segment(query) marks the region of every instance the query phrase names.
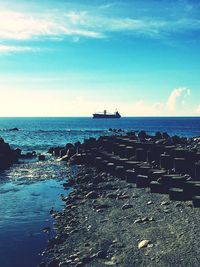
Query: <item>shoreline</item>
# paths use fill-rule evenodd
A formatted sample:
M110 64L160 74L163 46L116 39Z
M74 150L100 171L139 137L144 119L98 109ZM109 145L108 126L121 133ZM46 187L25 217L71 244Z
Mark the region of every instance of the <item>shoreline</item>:
M131 173L131 177L127 176L127 169L122 168L127 161L123 161L123 155L115 160L116 165L114 169L112 163L102 158L108 156L108 151L111 147L107 141L112 138L133 143L143 145L149 143L152 139L160 145L166 146L162 138L153 138L145 137L144 132L138 137L131 138L117 137L103 137L98 140L98 150L94 149L95 139L86 140L80 149L81 153L71 157L70 162L76 165L82 164L76 178L65 183L65 187L74 187L74 191L67 197L62 196L64 207L63 211L52 213L58 233L55 238L49 241L49 247L44 254L48 260L46 264L41 262L40 267L75 266L118 266L122 267L143 266L199 266L200 255L199 240L200 236L198 226L200 210L194 208L191 201L197 194L198 182L195 178L195 171L182 173L176 173L182 168L186 171L185 164L175 164L175 168L164 167L153 161L149 162L142 160L133 163L133 160L137 160L141 153L137 154L137 147L129 159L135 167ZM180 155L192 151L197 144L195 152L198 156L198 139L187 144L188 140L176 137L173 141L178 143L171 151L177 150ZM131 150L119 145L114 154L124 153ZM191 197L186 189L190 184L194 185ZM90 152L101 153L101 160L99 159L100 155L93 156ZM180 190L171 190L172 185ZM167 161L168 163L169 157L164 157ZM170 138L166 134L166 140Z
M170 201L168 195L152 194L149 189L139 188L122 180L103 173L98 173L93 169L83 169L79 174L79 180L80 186L67 196L63 198L65 205L63 212L54 213L55 225L58 232L56 237L49 242L49 249L45 252L50 262L47 264L42 264L39 266L78 266L153 266L199 266L199 262L200 258L199 254L200 250L198 241L200 237L198 226L199 220L200 210L193 208L191 202ZM85 177L91 174L98 176L102 181L95 185L84 181ZM139 249L138 246L142 240L149 240L147 247Z

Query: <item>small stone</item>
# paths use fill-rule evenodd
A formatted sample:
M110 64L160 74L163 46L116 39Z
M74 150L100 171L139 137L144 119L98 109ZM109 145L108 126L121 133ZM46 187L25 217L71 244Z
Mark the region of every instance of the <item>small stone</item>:
M114 198L112 199L117 198L117 194L113 193L110 193L106 195L106 198Z
M104 209L98 209L95 211L99 213L104 211Z
M142 223L143 222L142 219L138 218L140 219L137 219L133 222L136 223Z
M164 202L161 202L161 206L165 206L170 204L170 203L166 201L162 201Z
M104 264L108 266L112 266L117 265L112 261L106 261Z
M156 220L152 217L149 217L148 220L150 221L154 221Z
M169 209L168 209L164 209L166 210L162 210L167 214L171 212Z
M181 207L183 205L180 203L178 203L174 206L177 207Z
M140 249L145 248L150 244L150 240L143 240L138 243L138 248Z
M49 233L51 229L50 227L45 227L41 230L45 233Z
M103 250L101 250L97 252L96 257L104 259L107 257L107 252Z
M94 206L94 209L106 209L110 207L110 206L106 204L101 204L103 205L98 205Z
M131 197L127 195L120 195L122 196L118 196L117 198L123 200L123 199L127 199Z
M94 191L89 191L91 192L87 193L85 197L91 199L95 199L99 197L98 193Z
M125 204L122 206L122 210L129 209L129 208L133 208L133 205L129 204Z
M141 219L143 223L144 222L148 222L149 221L148 217L145 217Z

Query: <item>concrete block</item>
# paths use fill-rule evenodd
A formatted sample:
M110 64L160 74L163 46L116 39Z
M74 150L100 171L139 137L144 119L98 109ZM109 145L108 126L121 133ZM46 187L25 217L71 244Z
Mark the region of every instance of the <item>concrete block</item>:
M129 183L136 183L136 174L134 170L126 170L126 181Z
M145 162L146 160L147 162L147 151L141 148L137 148L136 151L136 160Z
M125 170L124 166L116 166L115 169L115 174L117 177L123 179L121 180L125 180L126 179Z
M185 201L189 200L183 189L179 188L170 188L169 191L169 196L170 200L179 201Z
M131 146L126 146L125 151L125 157L128 158L129 158L135 155L135 149Z
M172 156L171 156L167 154L161 154L160 157L160 167L164 169L171 170L169 169L173 169L173 160Z
M150 182L150 178L148 176L144 175L137 175L136 178L136 186L139 188L144 188L149 187Z

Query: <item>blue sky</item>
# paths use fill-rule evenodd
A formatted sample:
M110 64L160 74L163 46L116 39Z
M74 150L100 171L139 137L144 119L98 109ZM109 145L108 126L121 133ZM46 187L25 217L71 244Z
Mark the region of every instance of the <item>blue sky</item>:
M158 0L139 1L134 0L104 1L95 0L91 1L41 0L28 1L20 0L0 0L0 91L1 95L0 116L90 116L93 112L105 109L113 111L117 108L125 116L135 116L200 115L200 83L199 79L200 67L200 2L185 0L174 1Z

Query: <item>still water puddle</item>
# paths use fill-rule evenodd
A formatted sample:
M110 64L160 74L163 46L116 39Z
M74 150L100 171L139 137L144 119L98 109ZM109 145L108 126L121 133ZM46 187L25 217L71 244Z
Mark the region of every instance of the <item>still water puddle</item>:
M68 195L69 191L64 190L63 185L64 180L71 174L64 164L53 161L48 161L46 162L34 162L17 165L13 167L8 171L0 174L0 266L5 267L35 267L41 262L42 258L40 255L46 247L48 239L54 235L53 222L49 213L51 208L58 210L62 209L63 202L60 199L60 194ZM45 227L50 227L49 233L45 233L41 230Z

